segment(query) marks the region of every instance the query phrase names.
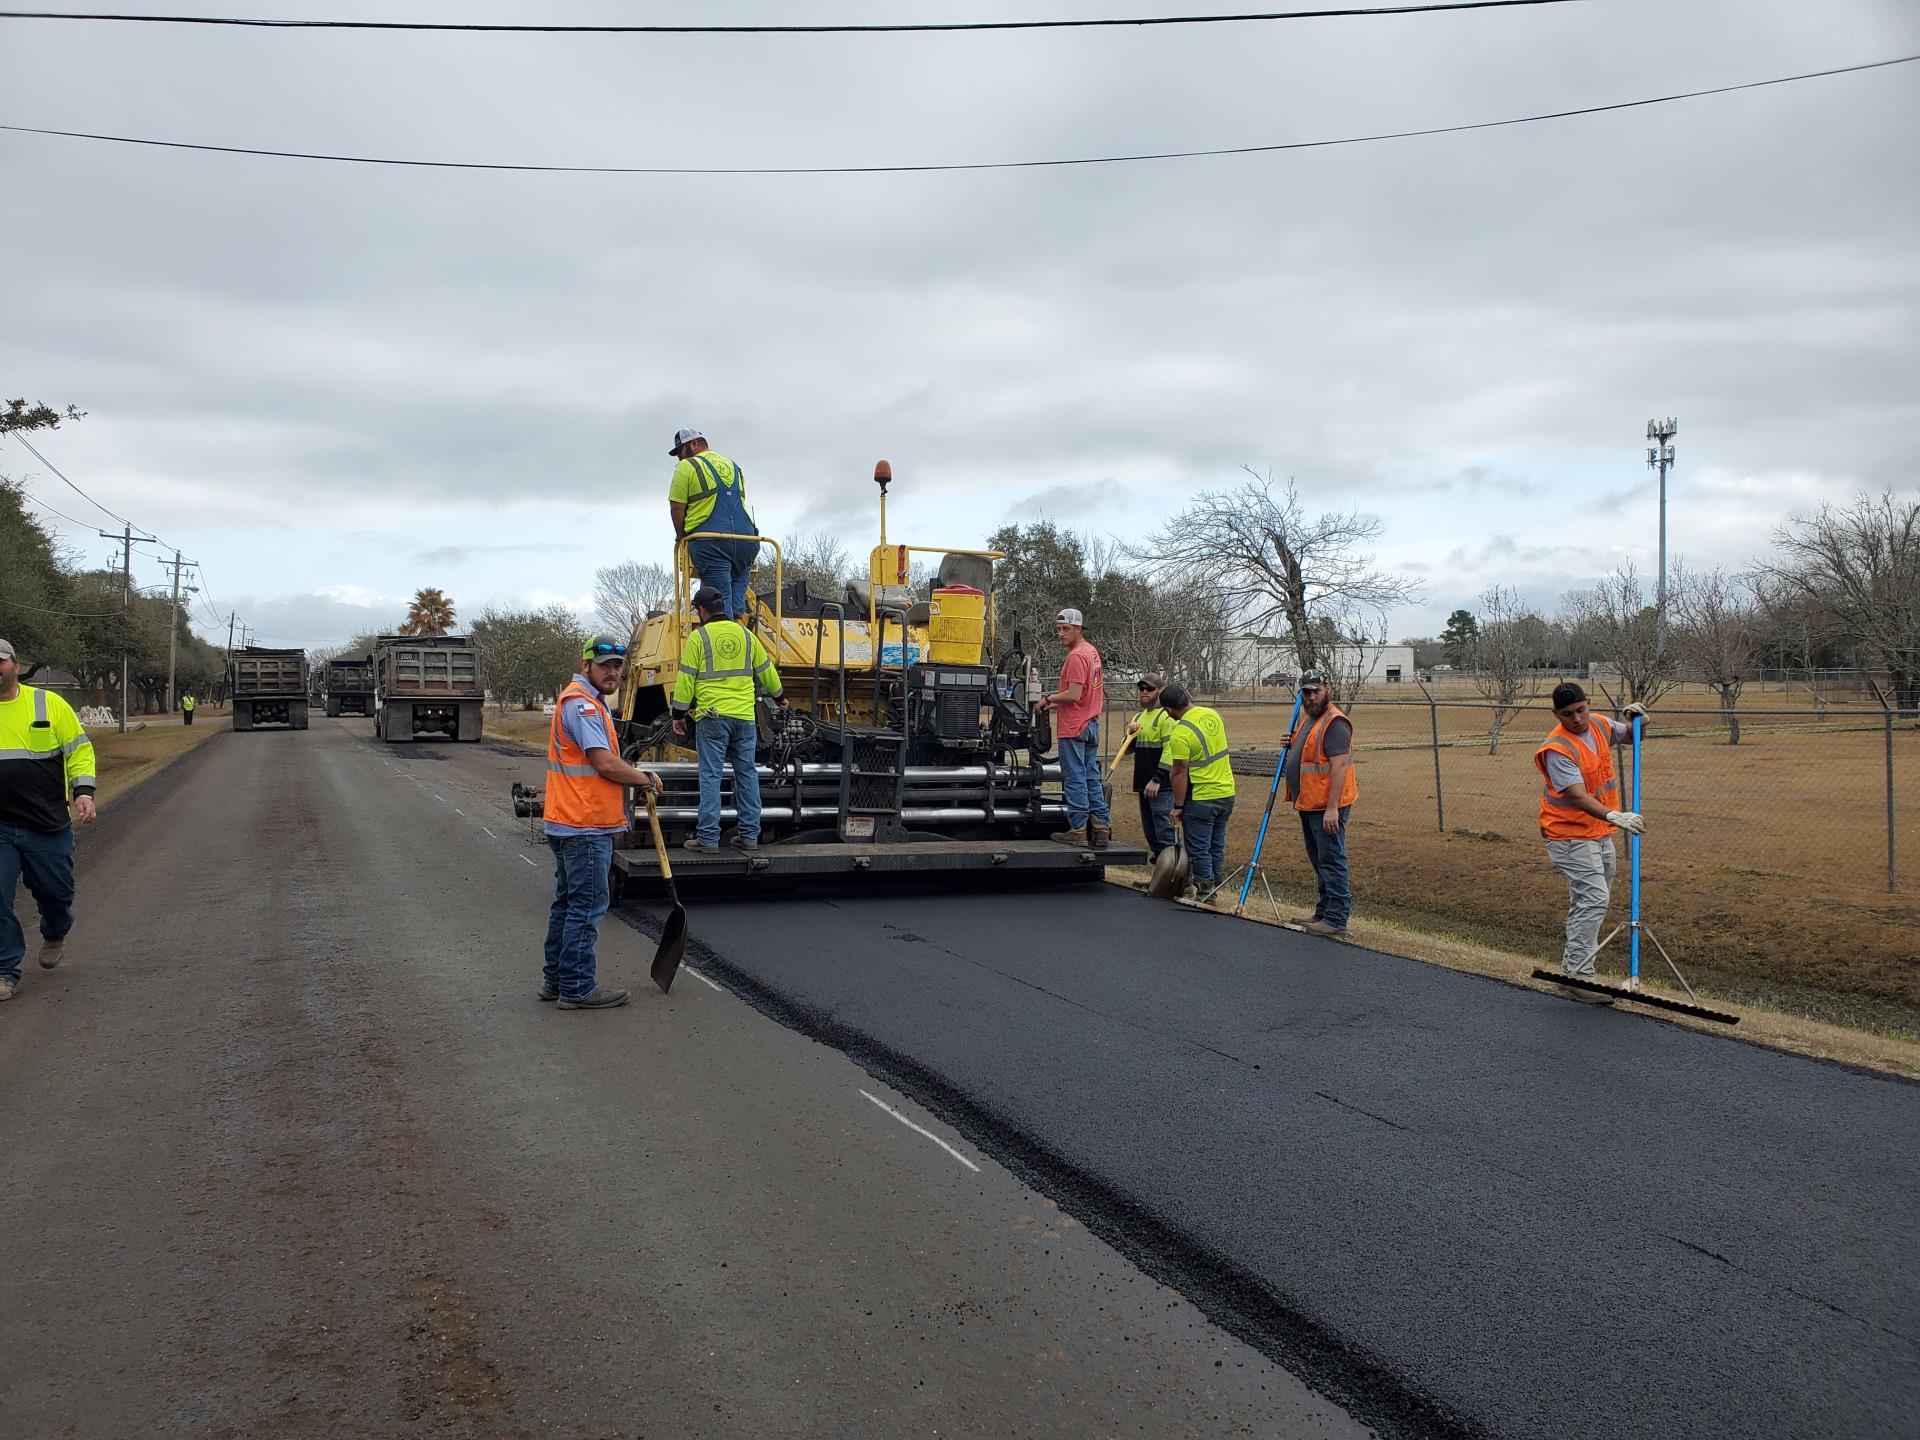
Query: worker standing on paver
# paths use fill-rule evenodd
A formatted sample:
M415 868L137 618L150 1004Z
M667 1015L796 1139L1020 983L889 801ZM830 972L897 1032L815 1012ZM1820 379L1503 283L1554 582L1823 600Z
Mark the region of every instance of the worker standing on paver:
M1186 687L1176 684L1165 687L1160 700L1174 723L1163 751L1174 799L1170 818L1182 828L1191 859L1192 880L1183 898L1195 898L1201 890L1216 887L1223 877L1227 830L1235 800L1236 787L1230 759L1228 738L1222 717L1210 707L1195 705Z
M1174 842L1171 814L1174 799L1169 775L1163 757L1164 746L1172 731L1173 721L1161 702L1166 683L1158 674L1148 673L1135 682L1142 708L1127 725L1134 765L1133 787L1137 795L1143 839L1153 859L1163 850Z
M1612 754L1614 746L1634 743L1632 718L1646 719L1646 709L1636 702L1624 708L1625 721L1593 718L1586 692L1577 684L1568 681L1555 687L1550 700L1558 722L1533 757L1544 779L1538 819L1550 858L1568 881L1569 899L1562 964L1565 975L1592 982L1600 928L1608 908L1617 859L1612 836L1616 830L1642 834L1645 823L1639 814L1619 809L1619 785ZM1563 987L1576 998L1605 1005L1607 998L1571 987Z
M1064 799L1068 813L1068 830L1051 834L1053 842L1107 849L1111 835L1110 814L1099 759L1099 720L1104 704L1103 664L1097 648L1084 637L1084 618L1078 608L1061 608L1056 617L1056 637L1066 653L1061 670L1059 691L1045 694L1038 703L1040 710L1051 709L1056 713L1055 730L1061 764Z
M183 724L190 727L194 722L194 715L196 707L196 702L194 696L190 694L185 694L181 701Z
M615 836L630 828L625 789L630 786L660 791L659 777L620 760L614 723L604 698L619 689L626 659L625 645L597 634L584 642L581 669L561 691L553 710L543 814L547 841L555 856L555 894L549 917L540 1000L555 1001L561 1010L612 1008L627 1003L629 991L602 988L597 983L596 930L610 903L609 877Z
M751 569L760 547L757 539L703 539L701 535L757 536L757 525L747 507L741 466L710 449L701 431L683 428L676 432L670 454L678 460L670 482L669 507L677 544L688 541L688 562L701 584L721 592L727 618L744 619L747 614L747 589Z
M699 762L699 799L696 832L683 847L698 853L717 854L721 821L722 774L731 766L737 823L730 844L747 852L758 848L761 808L756 762L757 734L755 687L788 708L778 671L759 637L725 615L725 599L716 587L703 587L692 599L699 620L683 648L671 703L674 733L684 739L692 731Z
M96 760L92 744L67 700L50 691L21 684L19 663L10 643L0 639L0 1002L12 999L20 984L26 948L24 931L13 910L18 885L22 878L38 909L42 942L37 963L51 970L63 960L65 941L75 922L74 835L68 809L84 826L95 819Z
M1304 731L1297 730L1287 738L1286 795L1299 814L1306 853L1317 879L1317 901L1312 915L1298 918L1307 932L1325 936L1343 935L1348 927L1352 903L1347 845L1347 825L1350 808L1357 797L1357 778L1352 766L1353 722L1332 701L1332 691L1324 676L1310 672L1300 678Z

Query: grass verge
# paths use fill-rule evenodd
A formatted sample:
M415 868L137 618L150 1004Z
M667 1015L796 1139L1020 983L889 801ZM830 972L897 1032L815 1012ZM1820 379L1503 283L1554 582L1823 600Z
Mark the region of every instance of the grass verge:
M102 728L88 731L96 753L97 773L96 802L104 809L154 775L173 760L229 728L226 716L208 716L206 722L189 727L173 724L149 726L122 734L117 728Z

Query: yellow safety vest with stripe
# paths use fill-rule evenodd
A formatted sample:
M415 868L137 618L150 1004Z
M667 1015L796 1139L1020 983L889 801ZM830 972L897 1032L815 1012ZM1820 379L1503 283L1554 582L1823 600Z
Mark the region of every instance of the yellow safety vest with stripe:
M1162 762L1169 766L1178 761L1187 763L1188 795L1191 800L1218 800L1234 795L1236 788L1230 761L1228 740L1223 720L1211 707L1193 705L1172 722L1172 732L1162 752Z
M1163 707L1138 712L1131 723L1138 728L1132 745L1136 751L1163 747L1171 736L1175 723L1172 717Z
M92 793L96 782L96 757L89 737L66 699L37 687L21 685L15 699L0 704L0 822L46 833L56 833L70 826L68 807L71 796Z
M685 504L684 529L689 536L705 527L726 490L730 512L738 511L732 523L717 527L728 532L749 533L753 530L752 517L746 506L743 471L740 466L728 458L710 450L678 462L670 483L670 501Z
M711 620L697 627L686 640L676 677L672 705L676 712L692 711L750 721L754 719L755 684L770 697L781 697L782 685L777 669L760 639L734 620Z

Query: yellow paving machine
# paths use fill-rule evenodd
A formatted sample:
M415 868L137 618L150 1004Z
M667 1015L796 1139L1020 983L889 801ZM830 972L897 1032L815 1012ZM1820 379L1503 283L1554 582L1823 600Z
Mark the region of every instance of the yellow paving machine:
M1019 634L1001 634L996 617L993 552L897 544L887 536L886 508L891 469L883 460L873 476L880 489L880 538L870 555L866 578L831 596L811 595L804 579L786 583L778 542L755 535L761 546L746 617L775 661L790 708L785 714L763 697L759 707L758 767L763 809L758 851L673 852L673 874L689 890L755 893L839 880L860 888L972 876L994 885L1098 881L1108 864L1144 864L1144 853L1118 844L1102 851L1050 841L1067 824L1048 711L1038 710L1039 673ZM672 841L693 833L699 792L697 756L672 732L670 706L681 651L695 621L687 599L695 583L684 541L676 550L673 610L648 616L630 639L626 680L613 702L623 757L662 775L659 817ZM663 878L643 823L614 857L622 891L658 892ZM936 566L930 584L914 584L915 559ZM730 776L723 792L723 824L735 819Z

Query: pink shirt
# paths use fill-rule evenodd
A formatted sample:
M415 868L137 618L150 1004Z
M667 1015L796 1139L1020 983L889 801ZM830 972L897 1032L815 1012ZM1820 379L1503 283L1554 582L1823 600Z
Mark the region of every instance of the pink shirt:
M1062 702L1057 707L1056 733L1063 738L1078 737L1100 714L1104 705L1103 668L1099 651L1083 638L1069 652L1063 664L1060 678L1062 691L1077 682L1081 685L1081 699L1077 702Z

